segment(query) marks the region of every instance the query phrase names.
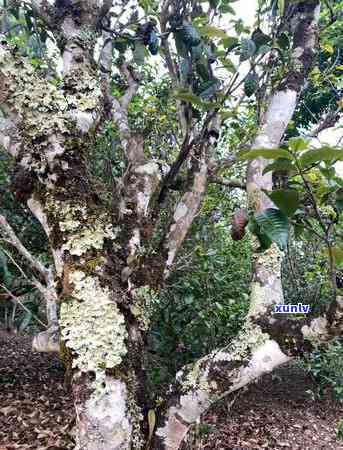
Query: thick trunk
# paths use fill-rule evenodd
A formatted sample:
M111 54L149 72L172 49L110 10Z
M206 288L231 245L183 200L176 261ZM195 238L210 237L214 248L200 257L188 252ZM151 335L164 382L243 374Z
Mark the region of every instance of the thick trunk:
M269 305L274 301L262 294L258 296L260 303L257 312L256 304L252 304L244 328L230 346L213 352L195 363L187 366L177 374L176 381L172 388L169 401L166 408L162 411L160 420L156 431L153 449L160 450L178 450L190 427L213 403L233 392L245 386L262 375L270 372L280 365L290 361L295 355L301 355L315 344L322 344L337 336L341 336L343 331L343 297L339 298L333 321L329 322L326 316L296 320L291 318L275 319L270 313Z
M231 346L213 353L180 372L169 403L161 418L156 434L155 445L156 449L178 450L190 427L211 404L220 398L240 388L256 378L289 360L292 355L304 350L306 337L320 340L336 334L336 330L330 327L326 318L304 321L278 320L272 316L273 305L284 302L281 281L281 269L282 253L274 243L269 250L263 253L256 252L253 256L253 270L251 286L250 307L244 329ZM274 149L278 147L295 109L298 95L305 81L311 65L317 40L317 23L319 16L319 1L311 1L295 7L292 20L293 42L293 53L289 71L277 90L271 94L262 121L260 130L253 144L254 148ZM274 205L262 190L272 190L272 173L262 174L268 163L267 159L259 158L250 163L247 175L247 192L249 208L252 212L259 212ZM341 311L336 310L338 323ZM293 344L288 344L291 335Z
M72 374L72 384L77 417L76 438L78 450L145 449L148 432L146 410L151 408L146 387L144 369L144 335L149 325L149 314L163 279L169 272L175 257L200 206L207 182L209 145L206 139L189 154L188 184L169 218L170 227L162 241L152 245L153 237L161 232L152 205L159 192L161 177L157 163L146 159L143 149L143 137L130 131L127 109L129 102L137 90L139 77L134 73L130 64L123 63L119 68L129 87L121 98L111 98L105 80L101 90L98 76L90 56L98 31L99 2L88 0L80 3L77 21L66 4L61 12L56 37L63 52L63 84L58 88L39 76L24 57L18 58L15 49L1 42L0 49L0 99L10 113L0 127L0 142L16 159L17 183L14 187L40 222L48 235L55 266L56 277L52 284L60 309L61 356ZM215 401L288 360L304 346L305 338L326 340L341 327L342 304L335 312L337 320L329 323L325 317L303 322L276 321L270 317L271 306L282 301L280 274L281 254L274 244L265 254L255 254L250 311L244 329L231 346L212 353L179 373L168 403L158 424L152 448L177 450L191 424ZM315 24L318 2L301 3L301 13L297 19L294 44L294 70L286 76L280 89L271 96L255 146L269 148L277 147L295 108L297 95L308 69L308 60L315 42ZM96 128L112 107L128 165L126 173L118 182L113 215L87 170L87 159L95 140ZM247 191L251 210L258 211L271 205L261 189L271 189L271 176L262 174L266 160L256 160L249 168ZM55 311L49 307L50 320L55 323ZM289 333L295 338L289 344ZM20 134L16 128L20 121ZM42 13L50 14L43 8Z

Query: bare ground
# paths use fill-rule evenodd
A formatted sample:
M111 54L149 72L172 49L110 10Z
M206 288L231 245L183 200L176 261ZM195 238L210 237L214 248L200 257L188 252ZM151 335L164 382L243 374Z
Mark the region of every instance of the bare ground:
M285 366L272 375L267 375L234 398L223 401L217 405L205 416L185 448L203 450L281 449L302 450L343 450L343 441L339 442L336 438L338 421L343 417L343 407L334 401L329 391L320 400L312 398L306 391L315 391L315 386L309 377L302 371L292 366ZM0 332L0 450L28 449L43 450L68 450L73 448L71 433L73 422L73 406L70 394L63 388L64 370L56 356L32 353L29 337L8 335Z

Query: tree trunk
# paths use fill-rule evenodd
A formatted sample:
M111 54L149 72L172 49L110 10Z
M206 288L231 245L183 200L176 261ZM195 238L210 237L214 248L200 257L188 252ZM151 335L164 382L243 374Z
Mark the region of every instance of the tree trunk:
M275 245L263 254L255 254L250 309L243 330L230 346L214 352L180 371L161 410L157 412L156 434L150 443L147 412L152 409L145 377L145 335L149 327L150 314L164 280L170 272L177 253L200 207L206 188L211 144L209 126L193 138L192 145L188 147L188 178L178 201L169 212L158 201L163 178L156 162L145 157L143 137L129 128L128 106L138 87L139 76L129 63L121 61L119 69L128 87L120 98L110 96L110 80L105 76L99 77L92 59L95 42L99 35L98 22L112 3L89 0L78 3L77 15L67 6L53 7L53 14L45 2L33 2L37 11L51 26L63 57L63 83L58 86L30 65L30 59L18 54L16 48L2 41L0 45L0 100L7 115L0 127L0 142L15 159L17 175L13 187L17 194L41 223L48 237L55 267L55 279L51 284L58 305L62 358L72 373L72 387L76 412L76 449L95 450L144 449L177 450L191 425L214 402L285 362L306 348L306 338L325 340L341 331L342 304L338 302L330 322L324 317L296 321L271 318L272 306L283 301L280 277L281 253ZM277 148L295 108L297 94L307 74L315 42L319 1L310 1L295 7L294 69L287 74L279 87L271 96L254 147ZM124 176L116 182L113 204L102 194L102 188L89 173L88 163L97 132L103 120L113 118L118 128L122 147L128 164ZM261 189L271 189L271 175L262 175L267 161L258 158L249 167L247 188L250 210L259 211L271 205ZM108 62L107 49L102 56L104 67ZM168 217L167 226L160 219L162 213ZM51 15L58 23L51 24Z

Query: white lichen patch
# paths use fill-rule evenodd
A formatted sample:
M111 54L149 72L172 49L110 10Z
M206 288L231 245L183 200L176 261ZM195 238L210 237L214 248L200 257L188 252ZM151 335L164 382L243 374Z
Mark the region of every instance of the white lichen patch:
M113 368L120 364L127 351L125 343L127 336L125 321L116 304L112 301L109 289L101 286L98 277L87 276L83 271L75 271L70 274L70 281L73 287L71 294L73 301L66 301L61 304L60 319L61 335L66 344L75 354L73 361L73 367L78 369L82 372L94 372L96 376L96 383L95 387L100 388L105 375L105 369Z
M175 222L179 221L182 218L187 214L188 210L188 208L186 204L182 202L180 202L175 210L173 218Z
M236 390L248 384L253 380L258 378L265 373L269 373L275 368L282 364L288 362L291 358L284 354L276 341L268 339L254 350L250 359L248 366L242 367L236 380L233 380L233 384L231 390L232 391Z
M132 431L132 426L130 418L127 408L128 395L126 386L123 382L106 377L104 381L105 388L103 392L96 397L92 395L83 408L76 404L77 411L79 415L83 414L88 427L78 427L76 438L76 449L80 450L86 448L90 450L109 448L123 449L127 447L127 443L130 442Z
M115 239L116 235L115 230L113 229L111 224L104 225L100 219L92 224L89 224L86 228L84 227L77 233L70 236L67 242L63 245L62 250L66 250L73 255L80 256L85 253L91 248L99 250L103 247L104 241L106 238L111 239Z
M118 229L114 229L107 214L103 214L98 217L89 217L86 206L80 205L61 204L56 201L53 207L62 219L59 222L59 228L64 232L70 232L65 236L66 241L62 247L62 251L69 251L70 254L78 256L82 255L92 248L98 250L102 248L105 239L115 240Z
M329 337L328 326L328 320L324 317L319 317L312 320L310 326L304 325L301 330L304 338L309 340L314 343L322 343L327 341Z
M148 330L150 323L150 319L155 307L159 300L158 294L152 289L146 285L132 290L132 297L136 300L130 307L132 314L138 319L140 326L141 330Z

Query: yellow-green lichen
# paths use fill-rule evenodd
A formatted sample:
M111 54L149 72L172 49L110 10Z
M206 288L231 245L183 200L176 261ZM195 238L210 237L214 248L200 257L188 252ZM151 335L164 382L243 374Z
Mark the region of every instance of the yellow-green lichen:
M141 330L148 330L150 323L150 319L154 306L158 301L158 295L153 289L148 286L142 286L135 289L132 294L135 301L131 306L130 309L133 315L138 319L140 326Z
M111 224L104 225L101 219L87 225L87 227L83 226L81 230L74 234L68 237L67 242L62 246L62 250L67 250L72 255L80 256L85 253L92 248L98 250L102 248L104 243L104 239L115 239L116 235L114 230Z
M72 255L81 256L91 249L100 250L103 246L105 238L113 240L117 237L117 229L112 227L108 214L102 214L98 216L90 215L86 205L65 203L54 200L48 203L50 211L54 214L61 218L58 223L61 231L66 232L63 237L65 241L61 249L67 251Z
M72 294L73 302L62 302L60 313L60 319L61 335L67 347L74 353L73 366L83 372L94 372L96 376L96 387L101 387L101 382L105 376L105 370L119 365L127 351L125 343L127 336L124 317L111 297L109 289L101 286L98 277L87 276L83 271L75 271L70 274L70 281L73 287Z

